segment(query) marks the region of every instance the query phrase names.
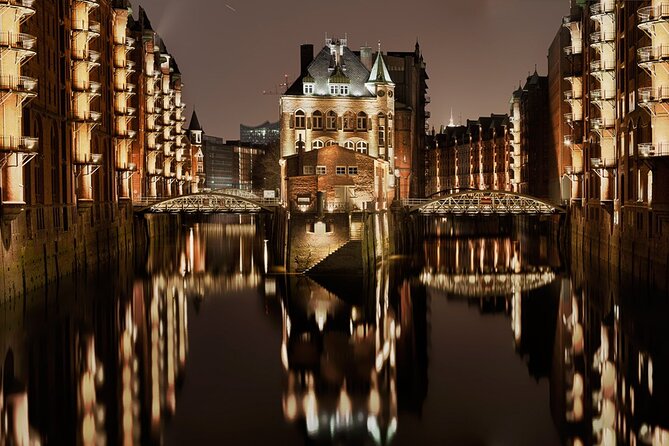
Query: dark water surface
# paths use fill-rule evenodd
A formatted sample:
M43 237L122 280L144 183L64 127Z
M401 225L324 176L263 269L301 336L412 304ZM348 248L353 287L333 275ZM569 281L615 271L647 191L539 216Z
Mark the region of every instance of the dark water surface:
M0 348L2 372L0 403L0 444L153 444L299 445L303 444L406 445L669 445L669 300L626 285L613 272L585 266L587 259L563 260L549 239L530 229L488 237L444 237L432 229L407 256L389 256L374 277L311 278L266 274L274 263L261 221L235 217L185 225L173 242L151 247L147 261L124 259L100 276L79 277L0 307Z

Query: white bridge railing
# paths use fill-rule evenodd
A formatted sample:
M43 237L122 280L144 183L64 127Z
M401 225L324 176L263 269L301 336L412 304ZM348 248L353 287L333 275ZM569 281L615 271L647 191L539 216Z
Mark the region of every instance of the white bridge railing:
M154 213L252 213L270 210L284 205L279 198L260 198L252 194L224 194L218 191L200 193L169 198L144 198L134 201L133 205Z
M457 193L439 198L427 198L423 199L413 198L401 200L401 205L412 212L418 212L422 214L445 214L468 215L516 214L543 215L555 214L564 212L562 209L549 203L530 196L501 191L473 191Z

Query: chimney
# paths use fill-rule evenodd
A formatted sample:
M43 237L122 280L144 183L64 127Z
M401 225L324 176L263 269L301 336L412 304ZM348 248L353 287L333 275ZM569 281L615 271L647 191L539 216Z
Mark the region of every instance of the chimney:
M363 46L365 47L361 47L360 53L360 57L362 64L366 67L368 71L372 70L373 61L372 54L372 48L367 46Z
M308 66L311 64L314 59L314 48L312 44L302 44L301 47L301 74L306 74Z

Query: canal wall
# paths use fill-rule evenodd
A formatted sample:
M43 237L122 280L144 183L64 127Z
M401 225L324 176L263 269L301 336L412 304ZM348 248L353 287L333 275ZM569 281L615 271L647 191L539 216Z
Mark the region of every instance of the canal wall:
M669 223L658 220L653 223L653 218L644 212L639 212L636 218L627 218L620 222L614 222L614 215L601 206L571 206L569 217L572 258L583 257L591 264L602 264L603 268L618 272L621 276L631 281L646 284L651 287L663 290L669 290ZM634 217L633 213L628 212L627 215Z
M3 222L0 228L2 247L0 251L0 288L2 292L0 303L22 296L28 292L45 286L67 275L81 271L93 270L113 259L132 255L134 243L133 211L130 203L102 203L80 213L75 206L59 208L46 207L42 208L29 208L11 222ZM53 212L44 212L45 209Z

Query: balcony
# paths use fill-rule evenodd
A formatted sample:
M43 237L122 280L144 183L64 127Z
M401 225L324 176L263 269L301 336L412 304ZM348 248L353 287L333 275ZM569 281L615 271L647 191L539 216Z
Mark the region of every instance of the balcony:
M24 17L27 17L35 14L36 10L35 5L34 7L35 0L0 0L0 7L11 7L16 9L18 13Z
M611 14L615 12L615 2L612 0L601 0L601 1L590 6L590 12L591 18L600 17L598 16Z
M574 139L572 135L564 135L563 140L564 145L569 147L573 145L574 141Z
M591 158L590 160L592 169L615 169L616 165L616 160L613 158Z
M78 112L77 111L73 112L72 119L77 122L90 123L98 123L101 119L102 115L100 112L87 110L86 111Z
M616 65L616 60L596 60L591 62L590 67L592 73L599 73L606 72L615 71Z
M4 136L0 138L0 150L3 151L29 152L33 152L37 151L39 142L38 138L22 136L20 137Z
M669 3L663 3L659 5L643 7L637 11L638 22L641 29L648 28L659 22L665 22L669 21Z
M615 126L615 119L608 118L604 118L600 117L601 118L591 118L591 126L592 126L594 130L607 129L614 128Z
M86 166L100 166L102 165L102 161L103 159L102 154L90 154L85 158L81 160L75 160L74 163L75 165Z
M121 116L134 116L136 112L136 109L132 107L122 107L124 108L119 108L115 110L116 115Z
M573 90L568 90L564 92L564 97L566 101L579 100L582 98L581 93L581 91Z
M669 61L669 45L665 44L663 45L643 47L637 50L637 57L639 65L650 64L664 62Z
M75 0L76 2L86 4L89 9L93 9L98 7L99 5L99 0Z
M601 32L594 32L590 35L590 39L592 46L594 46L605 43L611 43L615 41L616 36L615 32Z
M101 56L99 52L90 50L72 50L72 59L78 62L83 62L88 63L90 68L95 67L100 65L99 62Z
M431 117L431 112L429 111L425 111L425 117L426 119L430 119Z
M656 143L638 143L639 154L642 158L661 157L669 157L669 142L660 142Z
M643 87L638 89L638 95L639 101L641 105L650 103L663 102L669 100L669 86L660 86L656 87Z
M593 101L610 101L615 99L615 90L608 90L598 89L590 91L590 96Z
M4 49L11 50L18 54L22 62L36 55L37 37L27 34L22 33L0 32L0 47Z
M571 46L564 47L564 51L567 56L578 55L582 54L583 50L582 40L578 42L578 43Z
M15 93L23 95L27 97L33 97L37 96L37 92L38 80L34 78L25 76L0 76L0 90L10 93Z
M137 165L134 163L126 163L128 164L117 165L116 170L122 172L135 172L137 169Z
M99 82L91 81L77 82L76 79L73 83L73 89L78 92L82 92L87 93L94 95L100 95L101 85Z
M133 140L136 136L136 131L132 130L127 130L124 132L119 132L116 136L115 134L115 138L122 140Z
M89 39L95 38L99 36L101 32L101 27L100 23L92 20L87 21L79 20L72 20L72 31L79 33L87 33Z

